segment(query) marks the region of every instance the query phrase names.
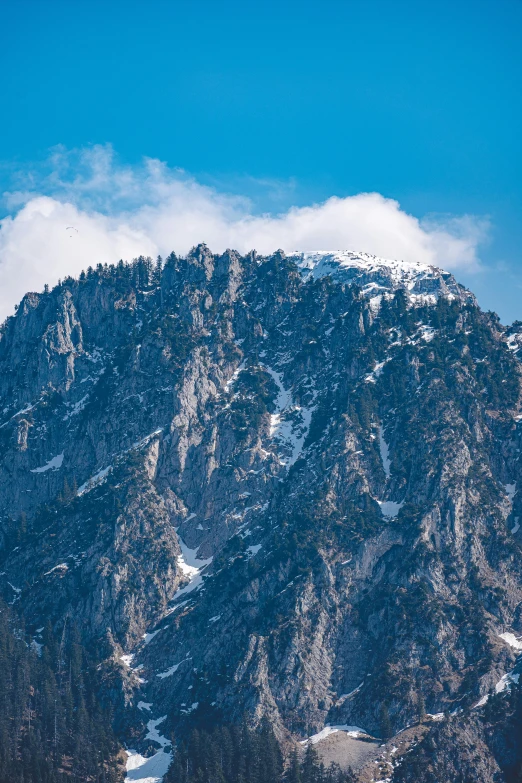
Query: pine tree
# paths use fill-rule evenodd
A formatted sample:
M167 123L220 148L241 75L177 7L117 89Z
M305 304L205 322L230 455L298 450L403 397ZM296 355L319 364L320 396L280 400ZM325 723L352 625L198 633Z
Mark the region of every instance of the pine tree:
M284 779L285 783L301 783L301 773L297 749L295 747L292 753Z
M24 639L25 631L21 620L12 616L12 611L0 602L0 783L62 783L64 779L61 765L65 759L72 768L66 779L72 783L78 783L89 780L116 783L118 773L113 762L117 748L110 727L110 717L102 712L96 700L96 684L92 673L96 670L88 660L77 632L67 622L56 639L49 622L46 627L42 639L44 647L41 658ZM78 667L75 658L84 662Z
M27 516L25 512L21 512L19 520L16 538L17 538L17 543L20 543L25 537L27 530Z
M279 746L272 729L267 719L265 719L262 724L259 736L260 757L259 766L259 783L270 783L281 778L283 766L281 752Z
M153 284L158 287L161 283L162 270L163 266L163 261L161 255L158 255L155 263L153 275Z
M417 691L417 705L418 719L419 723L424 723L426 716L425 702L421 687L419 684Z
M383 702L380 708L380 727L381 735L382 739L386 740L390 739L393 734L387 704Z
M319 758L316 750L313 744L309 741L306 746L305 756L301 768L301 779L302 783L316 783L319 771Z

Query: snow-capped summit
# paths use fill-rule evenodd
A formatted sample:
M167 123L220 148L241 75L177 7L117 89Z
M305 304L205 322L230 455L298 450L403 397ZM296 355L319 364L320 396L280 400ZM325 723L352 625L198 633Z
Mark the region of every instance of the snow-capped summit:
M315 251L313 252L296 252L291 254L291 258L295 261L306 279L322 277L328 275L342 282L357 283L362 289L364 293L372 298L379 296L386 292L392 292L400 288L405 289L413 300L435 302L440 295L474 303L475 299L471 293L457 282L452 274L434 266L418 262L402 261L379 258L371 254L348 251Z

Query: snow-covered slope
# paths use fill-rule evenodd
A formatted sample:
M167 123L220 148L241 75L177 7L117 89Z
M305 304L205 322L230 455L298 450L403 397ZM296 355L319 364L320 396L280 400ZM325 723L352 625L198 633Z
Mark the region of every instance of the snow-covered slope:
M373 298L400 288L405 289L414 301L435 302L440 295L465 301L475 302L474 296L456 281L452 274L437 267L417 262L402 261L379 258L367 253L358 253L350 251L315 251L313 252L296 252L291 254L291 258L296 262L306 279L322 277L328 275L340 281L359 284L365 294Z

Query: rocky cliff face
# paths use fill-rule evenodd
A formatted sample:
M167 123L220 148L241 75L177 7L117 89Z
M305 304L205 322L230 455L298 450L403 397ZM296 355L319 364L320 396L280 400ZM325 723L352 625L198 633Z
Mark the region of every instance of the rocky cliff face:
M28 294L4 325L0 345L0 488L1 590L34 630L48 617L58 629L68 615L81 618L84 641L98 651L105 696L114 702L121 740L142 752L130 759L138 768L154 750L158 770L168 767L171 736L178 738L202 721L236 720L246 712L253 724L268 716L283 743L303 739L329 725L357 726L377 737L400 731L426 713L444 717L427 736L448 736L439 743L438 781L454 780L464 750L444 767L444 742L460 747L453 737L481 736L482 781L505 780L483 717L492 688L508 695L518 678L515 658L522 648L522 576L519 486L521 409L518 326L505 330L494 316L480 311L473 296L442 270L348 253L215 255L201 245L184 259L171 256L163 267L142 259L130 266L97 268L44 294ZM394 758L393 774L404 774Z

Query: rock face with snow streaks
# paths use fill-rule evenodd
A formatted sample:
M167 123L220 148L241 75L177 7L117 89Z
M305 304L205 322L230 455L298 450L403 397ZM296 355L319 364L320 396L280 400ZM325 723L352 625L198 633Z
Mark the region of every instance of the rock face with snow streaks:
M5 322L0 341L0 545L2 593L35 629L47 616L58 629L68 616L80 617L85 643L99 652L101 677L106 678L131 769L167 764L174 741L202 722L270 719L280 740L288 743L320 732L326 725L357 726L380 738L384 722L395 733L417 720L421 700L429 714L456 714L438 733L480 735L486 781L503 772L481 720L489 692L503 680L507 695L517 679L518 638L522 635L522 570L520 526L520 375L516 324L508 331L447 273L435 268L350 253L215 255L202 244L184 258L170 257L161 269L144 258L129 266L99 267L44 294L27 294L14 317ZM442 782L459 767L457 758L438 767ZM160 754L154 763L147 760L154 748Z

